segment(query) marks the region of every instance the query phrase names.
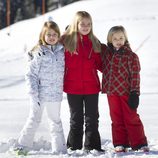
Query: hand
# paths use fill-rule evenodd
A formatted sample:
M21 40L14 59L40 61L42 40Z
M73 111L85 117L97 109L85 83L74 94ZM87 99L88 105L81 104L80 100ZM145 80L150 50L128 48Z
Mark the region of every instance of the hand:
M137 109L137 108L139 104L139 96L136 91L134 91L130 93L128 101L128 104L131 109Z

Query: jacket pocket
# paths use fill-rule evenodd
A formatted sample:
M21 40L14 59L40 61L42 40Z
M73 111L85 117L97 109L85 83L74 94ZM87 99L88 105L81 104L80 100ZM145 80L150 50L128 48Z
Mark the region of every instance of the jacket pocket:
M80 75L79 70L78 72L76 68L66 68L64 76L64 80L79 80L80 76L79 73Z

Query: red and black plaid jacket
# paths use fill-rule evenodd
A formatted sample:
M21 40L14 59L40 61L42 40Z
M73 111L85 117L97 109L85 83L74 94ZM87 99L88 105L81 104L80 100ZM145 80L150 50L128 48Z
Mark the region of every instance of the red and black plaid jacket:
M107 47L104 44L102 54L103 67L102 86L102 93L106 93L109 95L120 95L118 96L125 95L130 95L128 94L132 91L137 91L138 94L140 94L140 65L138 56L134 53L131 50L128 46L124 46L122 47L117 51L116 51L111 48Z

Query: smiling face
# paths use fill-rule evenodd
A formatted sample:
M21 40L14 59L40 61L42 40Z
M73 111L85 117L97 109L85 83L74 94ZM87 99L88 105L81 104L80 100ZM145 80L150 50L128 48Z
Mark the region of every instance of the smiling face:
M59 39L59 36L57 32L56 32L52 29L48 29L48 31L46 31L45 36L45 42L50 45L53 45L57 43Z
M88 18L83 18L78 24L78 32L82 35L86 35L90 33L92 27L91 20Z
M112 37L111 41L112 39L111 43L112 42L114 48L117 50L122 46L124 45L126 40L125 41L125 36L123 32L120 31L118 32L113 33Z

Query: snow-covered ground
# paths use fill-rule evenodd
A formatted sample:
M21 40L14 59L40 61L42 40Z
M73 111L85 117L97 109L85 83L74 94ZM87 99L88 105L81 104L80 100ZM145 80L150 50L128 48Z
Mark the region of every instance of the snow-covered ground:
M11 158L16 157L9 153L9 149L16 140L25 122L29 112L29 104L24 79L24 75L26 63L25 56L26 52L34 46L38 39L39 33L44 22L51 16L59 25L61 29L61 32L64 32L64 28L70 23L76 11L81 10L86 10L92 15L94 32L101 42L106 43L106 38L108 30L115 25L122 25L126 28L131 46L138 55L140 59L142 69L141 72L141 91L140 104L138 111L144 125L146 135L148 139L149 145L151 152L147 153L134 153L114 154L112 150L110 118L106 95L100 94L99 104L100 118L99 127L102 144L102 148L106 150L105 154L99 154L95 153L88 155L83 155L80 157L94 158L92 157L107 158L115 158L119 157L124 158L154 158L158 157L158 124L157 126L158 116L157 114L158 110L158 62L157 63L158 56L157 52L158 48L157 40L158 30L158 0L89 0L85 0L71 4L67 6L33 19L20 22L0 31L0 158ZM42 122L37 132L33 149L27 157L30 158L44 158L48 157L57 158L78 157L80 156L58 155L51 155L50 150L50 139L48 125L45 112L42 121ZM63 123L65 136L66 138L69 130L69 110L65 93L64 95L64 99L62 103L61 116Z

